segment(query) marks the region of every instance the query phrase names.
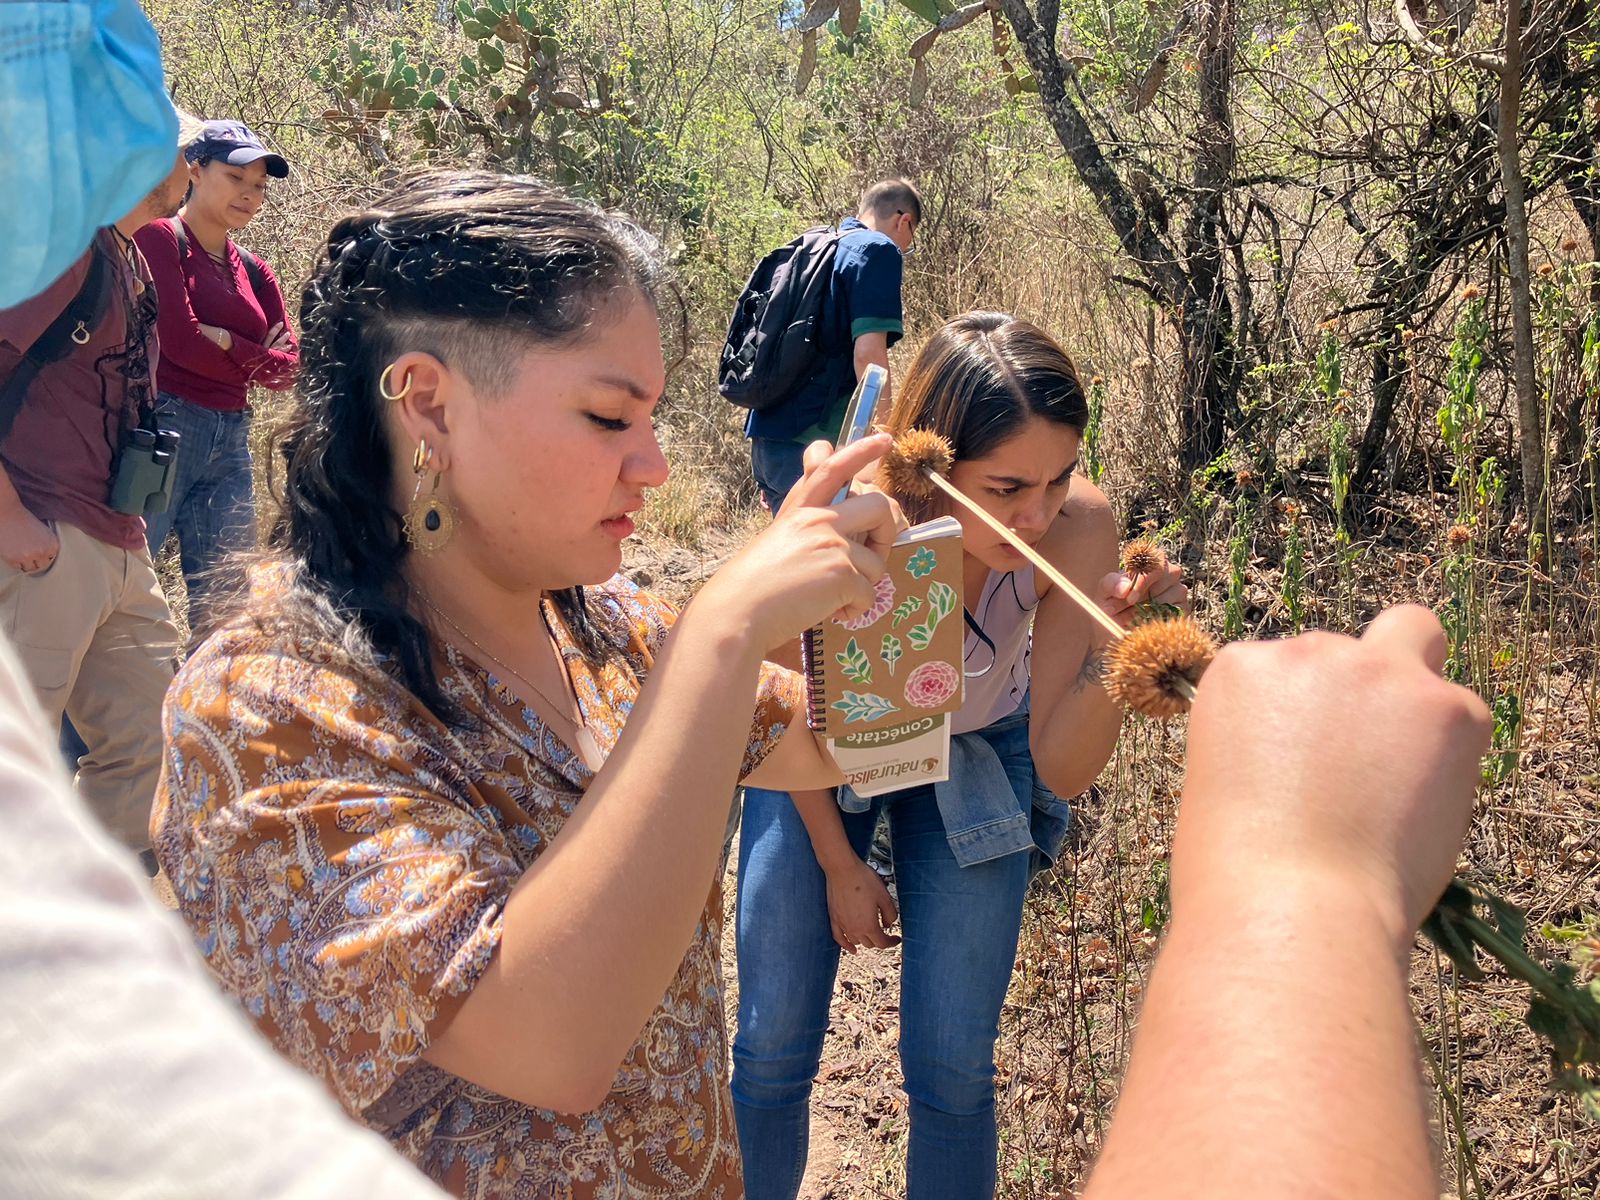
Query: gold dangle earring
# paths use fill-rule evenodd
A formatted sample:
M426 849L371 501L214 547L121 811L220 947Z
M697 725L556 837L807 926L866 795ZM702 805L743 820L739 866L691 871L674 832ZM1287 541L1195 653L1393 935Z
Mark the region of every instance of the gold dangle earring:
M438 492L442 473L434 472L431 486L425 498L423 493L425 477L434 454L433 448L422 438L413 456L413 468L417 478L413 499L403 520L405 537L412 548L424 555L435 555L448 543L454 533L455 513L447 499Z

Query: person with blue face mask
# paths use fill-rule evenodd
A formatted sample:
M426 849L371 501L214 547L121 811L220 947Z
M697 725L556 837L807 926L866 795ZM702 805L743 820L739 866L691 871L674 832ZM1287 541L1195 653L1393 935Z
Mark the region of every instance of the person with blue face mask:
M153 716L172 674L177 637L145 543L144 514L159 511L177 440L156 430L152 378L159 357L155 296L147 263L131 239L139 227L176 212L188 183L179 137L197 137L200 123L175 111L160 90L144 109L166 103L172 126L152 189L148 177L135 177L143 197L100 229L76 230L75 259L42 291L0 311L0 604L40 703L56 723L69 715L85 751L71 758L83 798L112 833L135 851L148 847L148 818L161 761L160 731ZM57 112L81 112L76 49L103 43L74 41L78 26L41 12L31 24L16 21L11 10L82 7L0 3L11 50L26 64L44 59L47 107L34 113L33 136L20 139L16 155L31 170L50 165L35 152L44 132L74 127ZM14 243L0 259L9 275L16 260L55 252L56 221L42 242ZM96 219L101 204L122 203L116 186L62 207L79 221ZM15 136L15 75L3 69L0 97L7 137ZM55 193L23 173L5 196ZM123 156L97 144L112 172ZM29 51L22 35L31 28L40 44Z
M82 255L96 230L125 218L174 168L174 149L179 143L178 117L165 91L158 37L137 4L113 0L0 1L0 161L5 162L7 187L0 189L0 228L6 229L6 252L0 256L0 308L8 308L46 289Z

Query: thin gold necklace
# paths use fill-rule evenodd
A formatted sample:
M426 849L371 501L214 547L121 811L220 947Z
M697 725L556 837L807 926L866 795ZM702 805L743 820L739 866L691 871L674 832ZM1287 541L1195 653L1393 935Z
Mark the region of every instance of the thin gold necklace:
M498 669L500 673L533 692L569 723L574 731L573 747L591 772L598 772L605 761L599 746L583 717L583 713L559 646L544 614L542 600L539 607L541 622L550 638L563 673L572 692L571 701L576 717L568 716L565 704L559 704L536 684L511 668L480 643L419 590L417 594L427 608L477 651L487 665Z

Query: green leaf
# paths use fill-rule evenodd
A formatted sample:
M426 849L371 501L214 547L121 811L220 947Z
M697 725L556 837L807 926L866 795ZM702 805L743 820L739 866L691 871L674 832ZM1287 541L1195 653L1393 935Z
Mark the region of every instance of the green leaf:
M944 14L934 0L898 0L901 6L929 23L937 23Z
M930 620L935 624L951 614L956 607L957 599L955 590L949 585L940 581L936 581L929 587L928 600L930 608Z
M458 0L455 9L457 16L464 20L470 18L474 15L474 7L469 0Z
M844 714L846 724L876 720L893 713L900 711L898 707L884 697L869 693L858 693L846 690L842 694L841 700L835 702L828 707Z
M462 28L464 34L475 41L482 41L491 36L491 29L474 19L469 18L463 21Z
M484 67L491 73L498 71L504 67L505 63L503 53L493 43L485 41L478 46L478 56Z
M856 638L850 637L843 651L835 654L835 659L841 666L847 678L859 684L870 684L872 680L871 662L858 643Z
M901 640L891 634L884 634L881 645L881 657L892 678L895 674L895 668L897 663L903 655L903 650Z
M923 602L920 597L913 595L906 598L894 609L891 618L892 627L897 628L903 623L917 613L923 606Z

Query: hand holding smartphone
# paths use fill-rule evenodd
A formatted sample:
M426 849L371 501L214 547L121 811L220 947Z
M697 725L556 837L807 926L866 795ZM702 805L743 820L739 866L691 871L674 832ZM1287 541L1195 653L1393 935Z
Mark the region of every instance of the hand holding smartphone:
M880 365L870 364L858 382L847 409L836 449L841 449L864 437L871 431L875 408L888 381L888 371ZM833 500L837 505L849 496L848 484Z

